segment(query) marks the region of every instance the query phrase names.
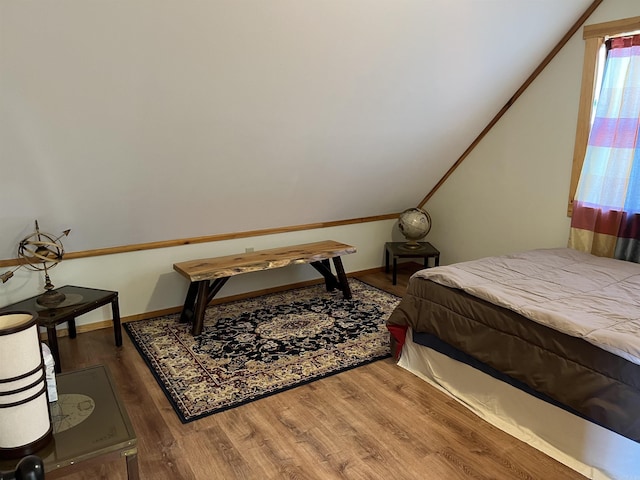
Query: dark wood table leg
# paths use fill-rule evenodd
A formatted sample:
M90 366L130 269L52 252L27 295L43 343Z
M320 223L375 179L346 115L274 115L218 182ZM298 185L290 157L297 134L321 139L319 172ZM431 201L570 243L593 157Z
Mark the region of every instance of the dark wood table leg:
M55 325L51 326L47 326L47 331L48 345L52 355L54 359L54 367L55 373L61 373L61 368L58 345L57 336Z
M223 277L213 280L209 285L208 296L207 296L205 308L210 304L213 299L221 289L226 283L230 277Z
M332 272L330 266L329 260L325 260L319 261L310 262L310 265L314 268L324 277L325 281L326 290L330 292L337 288L341 289L339 281L336 277Z
M192 335L196 336L202 333L205 312L209 295L209 283L208 279L203 281L197 282L198 286L197 295L195 305L195 309L192 326Z
M398 257L394 255L393 258L393 267L392 280L392 284L395 285L397 284L397 261Z
M192 333L194 336L202 333L206 308L230 277L221 277L210 282L206 280L191 283L189 287L180 318L180 323L187 323L192 321Z
M68 334L71 339L75 339L77 335L76 328L75 318L72 318L67 320L68 328Z
M328 275L324 275L325 281L326 291L333 291L336 287L336 282L332 281L335 278L331 271L331 265L329 259L325 259L320 262L324 267L328 273Z
M390 256L389 249L387 248L385 248L385 273L389 273L389 264Z
M198 282L191 282L188 291L186 295L185 302L181 314L180 319L180 323L189 323L193 318L195 310L195 305L198 292Z
M441 256L437 255L433 258L435 258L435 262L434 263L435 267L438 267L439 265L439 257Z
M338 282L343 293L344 299L351 299L352 295L346 274L340 257L336 256L337 257L333 257L333 261L336 272L338 278Z
M112 308L113 324L115 341L115 345L119 347L122 346L122 340L121 321L120 317L118 295L111 301Z

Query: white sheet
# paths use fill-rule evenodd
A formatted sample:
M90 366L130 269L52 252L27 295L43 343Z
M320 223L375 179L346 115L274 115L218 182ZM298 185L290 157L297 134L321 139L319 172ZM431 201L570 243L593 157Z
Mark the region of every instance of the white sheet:
M505 256L493 257L422 270L414 274L446 286L456 288L489 302L512 310L532 320L572 336L579 337L603 349L640 365L640 264L595 256L564 248L534 250Z
M576 416L526 393L512 386L429 348L412 342L412 333L409 328L398 365L413 373L458 401L486 421L564 464L590 479L600 480L607 479L625 480L640 479L640 444Z

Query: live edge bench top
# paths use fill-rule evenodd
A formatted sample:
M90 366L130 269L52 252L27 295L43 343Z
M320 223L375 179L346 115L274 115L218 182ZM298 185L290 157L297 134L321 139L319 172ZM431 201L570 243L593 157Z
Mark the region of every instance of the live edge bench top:
M276 248L219 257L182 262L173 264L174 269L192 282L229 277L240 274L283 267L294 264L311 263L329 259L356 252L356 247L330 240L286 247Z
M249 252L226 256L175 263L173 268L189 280L190 284L179 321L183 323L192 321L192 335L200 335L204 326L205 309L230 277L241 274L284 267L295 264L309 264L323 275L328 292L340 288L345 299L351 299L351 292L340 256L357 252L355 247L330 240L320 242ZM333 259L336 275L332 273L329 259Z

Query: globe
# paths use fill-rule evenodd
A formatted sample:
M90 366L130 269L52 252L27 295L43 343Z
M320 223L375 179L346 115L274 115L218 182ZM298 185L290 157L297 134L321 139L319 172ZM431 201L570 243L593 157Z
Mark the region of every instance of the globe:
M420 208L410 208L400 213L398 225L401 232L408 241L405 245L406 248L420 248L418 241L426 236L429 232L431 228L431 219L428 213L424 210Z

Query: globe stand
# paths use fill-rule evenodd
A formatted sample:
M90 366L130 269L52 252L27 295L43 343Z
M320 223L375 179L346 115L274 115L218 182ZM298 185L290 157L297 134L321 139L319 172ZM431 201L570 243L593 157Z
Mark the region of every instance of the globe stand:
M412 240L408 241L402 245L401 246L402 249L407 250L416 250L421 248L422 246L415 240Z
M50 308L54 308L61 304L66 298L65 294L52 290L55 288L51 282L49 275L45 273L45 287L44 285L45 293L36 298L36 303L44 307Z

